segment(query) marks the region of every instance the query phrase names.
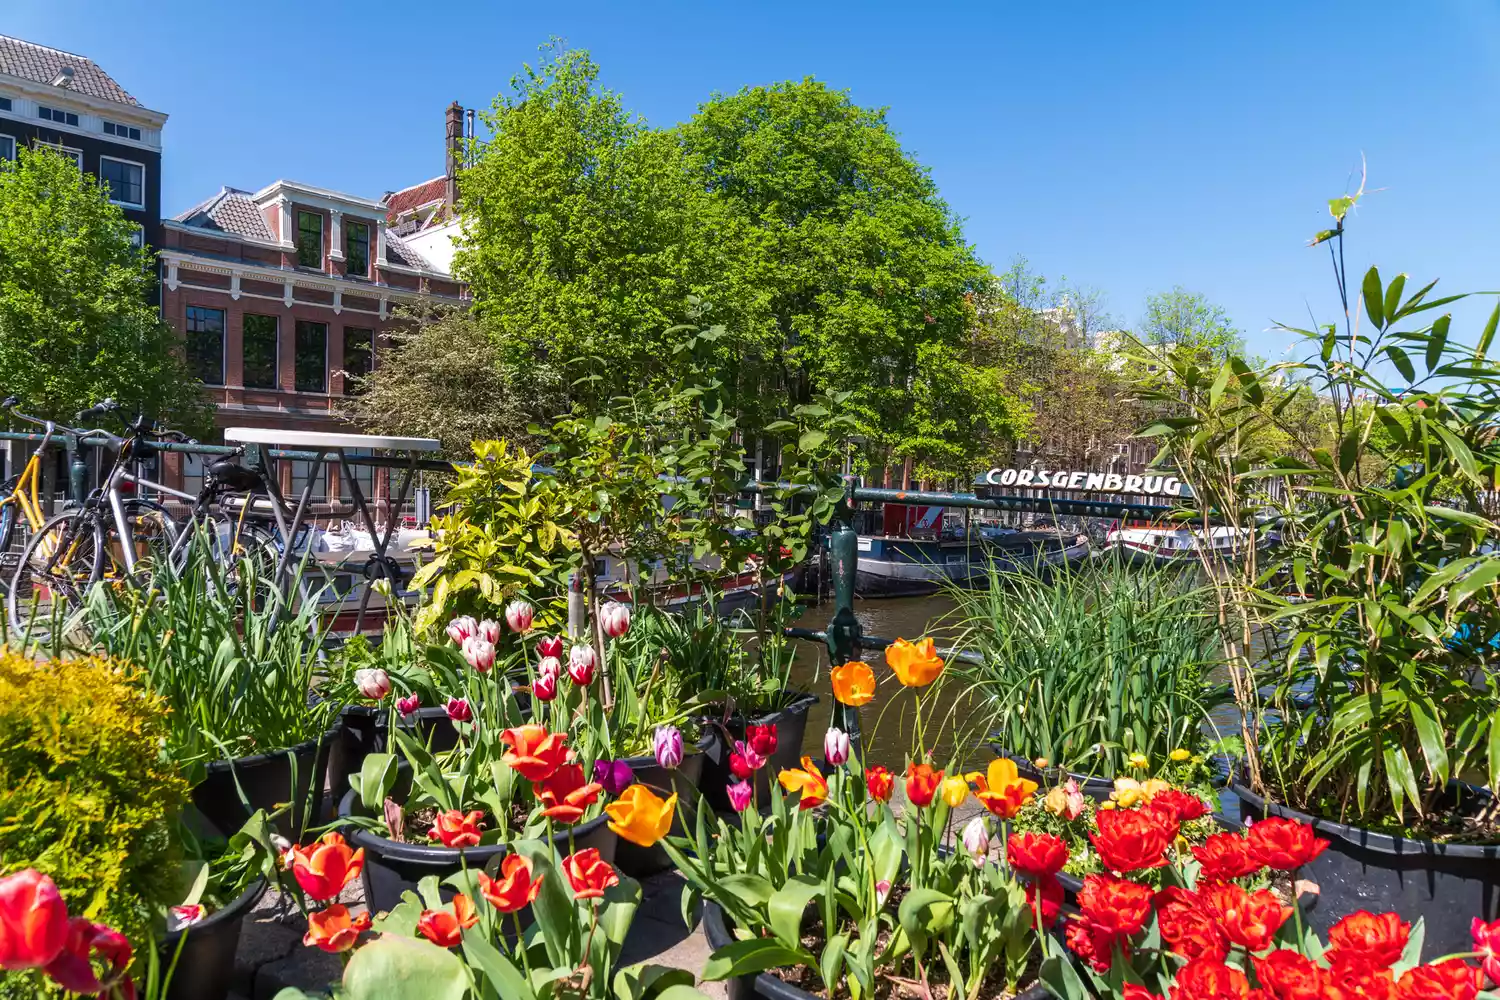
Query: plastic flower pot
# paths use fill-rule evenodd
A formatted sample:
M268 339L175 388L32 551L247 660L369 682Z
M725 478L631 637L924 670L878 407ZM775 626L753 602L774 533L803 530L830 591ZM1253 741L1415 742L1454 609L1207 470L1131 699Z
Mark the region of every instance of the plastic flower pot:
M688 752L677 769L669 770L660 766L652 754L624 759L633 772L635 782L643 784L664 798L675 792L679 798L669 837L687 837L695 819L692 812L700 801L697 793L707 752L718 743L718 733L706 730L696 746L696 752ZM637 879L671 869L672 863L665 850L659 844L646 849L620 837L615 855L617 867L624 873Z
M753 1000L758 997L767 1000L823 1000L822 995L813 994L789 984L769 972L728 979L725 983L728 1000ZM733 942L735 938L729 927L723 910L711 900L703 903L702 924L709 947L715 951ZM1050 995L1043 985L1038 984L1017 994L1014 1000L1046 1000Z
M494 872L502 858L510 852L509 844L484 845L468 848L449 848L438 844L397 842L347 822L342 828L349 845L365 851L361 880L367 905L372 913L388 911L400 903L404 891L416 892L419 881L430 874L441 880L466 868ZM606 862L614 863L618 838L607 826L608 817L602 814L572 827L572 851L595 847ZM340 801L338 816L340 820L371 816L352 789ZM402 801L410 788L409 766L402 762L392 797ZM569 827L558 824L552 842L559 855L569 853ZM442 890L445 899L452 899L453 890L445 885ZM524 924L529 922L528 911L522 911Z
M167 932L157 946L163 974L177 956L175 969L166 994L166 1000L224 1000L230 990L235 971L235 959L245 919L266 888L265 879L259 879L227 905L207 915L204 919L185 928Z
M1316 884L1319 890L1308 910L1312 926L1321 934L1339 919L1361 909L1376 913L1393 911L1412 923L1420 916L1425 924L1424 954L1440 955L1471 950L1470 923L1475 916L1490 922L1500 916L1500 845L1444 844L1425 839L1397 837L1314 817L1266 800L1235 780L1229 787L1239 800L1241 817L1249 824L1270 814L1310 824L1330 845L1320 856L1295 874ZM1454 782L1449 805L1462 809L1476 807L1490 798L1490 792Z
M792 699L787 705L775 711L750 718L748 722L756 724L776 723L778 730L777 748L768 761L755 775L757 802L770 803L770 784L782 769L799 765L810 709L819 700L815 694L789 691ZM729 767L729 758L734 741L743 739L747 720L742 716L734 715L726 723L720 718L700 720L706 732L712 730L719 736L718 742L706 751L700 788L708 802L718 811L731 810L726 789L732 777Z
M323 798L331 749L339 734L334 728L320 737L284 750L208 763L206 777L191 792L193 803L219 831L237 831L258 808L270 813L284 803L293 802L291 813L278 818L275 824L276 831L295 841L300 836L304 814L309 828L321 824L325 816ZM313 788L317 793L309 808L309 798ZM296 786L291 783L295 766Z
M349 776L359 773L366 757L373 753L385 752L389 749L388 726L389 709L385 706L350 705L341 713L328 768L330 790L336 803L350 789ZM458 743L458 733L442 706L421 707L409 718L402 719L401 725L433 750L439 752L452 749Z

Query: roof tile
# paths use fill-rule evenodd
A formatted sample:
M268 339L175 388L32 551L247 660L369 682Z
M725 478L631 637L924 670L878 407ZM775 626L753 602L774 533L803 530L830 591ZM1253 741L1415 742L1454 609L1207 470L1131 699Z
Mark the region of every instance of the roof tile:
M44 84L51 84L66 67L74 71L70 88L85 95L138 107L140 103L93 61L85 57L0 34L0 72Z

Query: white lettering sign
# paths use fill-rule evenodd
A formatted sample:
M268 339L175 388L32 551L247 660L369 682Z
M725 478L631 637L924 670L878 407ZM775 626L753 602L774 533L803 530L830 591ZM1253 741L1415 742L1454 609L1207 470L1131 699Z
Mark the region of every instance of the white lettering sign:
M1122 493L1149 496L1181 497L1189 494L1185 485L1177 476L1156 474L1148 475L1109 473L1096 473L1067 470L996 468L987 472L982 481L991 486L998 486L1110 493Z

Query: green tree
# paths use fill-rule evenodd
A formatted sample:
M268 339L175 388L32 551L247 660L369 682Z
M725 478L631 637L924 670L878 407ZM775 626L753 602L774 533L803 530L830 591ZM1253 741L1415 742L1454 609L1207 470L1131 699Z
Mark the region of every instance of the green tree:
M197 380L188 371L180 355L175 334L148 300L155 281L150 252L133 245L134 228L94 179L81 174L72 160L49 150L21 148L15 161L0 161L0 374L0 390L21 397L28 411L63 420L105 397L112 397L131 411L143 411L184 430L200 431L208 425L208 411Z
M1240 331L1236 328L1223 308L1210 302L1201 294L1177 286L1170 291L1148 297L1137 334L1140 341L1147 345L1159 345L1168 349L1179 347L1202 350L1210 361L1222 362L1232 355L1243 355L1244 345Z
M678 131L702 187L718 196L734 220L722 230L734 253L732 269L722 278L721 299L744 310L724 320L737 332L742 361L727 380L734 398L771 409L807 401L819 391L848 391L848 407L879 458L913 458L924 473L971 472L974 462L1009 432L1017 407L998 372L974 350L975 311L970 298L985 286L989 273L962 236L959 222L939 196L929 172L902 148L881 110L860 108L845 93L810 79L714 96ZM774 413L746 416L757 427Z
M542 50L549 58L538 68L527 67L482 116L493 137L475 143L473 164L461 174L466 223L455 261L456 273L470 284L480 316L522 372L538 364L559 364L575 399L601 400L649 382L671 383L675 358L667 332L685 318L688 301L711 290L718 272L713 199L690 179L680 144L627 111L618 95L597 85L598 68L585 52L567 50L555 42Z

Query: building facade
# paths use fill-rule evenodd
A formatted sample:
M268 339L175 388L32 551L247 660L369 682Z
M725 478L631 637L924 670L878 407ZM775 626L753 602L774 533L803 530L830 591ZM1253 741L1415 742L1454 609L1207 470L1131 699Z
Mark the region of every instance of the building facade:
M111 199L141 230L141 238L150 246L160 246L162 130L168 115L145 108L91 59L0 34L0 158L13 159L19 146L47 146L74 158L82 171L93 175L108 187Z
M458 305L466 300L461 283L390 231L387 203L280 179L255 193L228 188L162 224L162 305L164 317L182 336L187 359L216 407L216 427L249 426L304 430L351 430L340 414L352 386L344 373L366 374L376 366L398 307L422 300ZM282 488L299 491L309 475L316 476L314 496L333 503L340 499L340 484L301 463L283 463ZM191 490L198 487L202 469L197 463L168 460L167 483ZM384 493L383 477L371 475L371 492Z

